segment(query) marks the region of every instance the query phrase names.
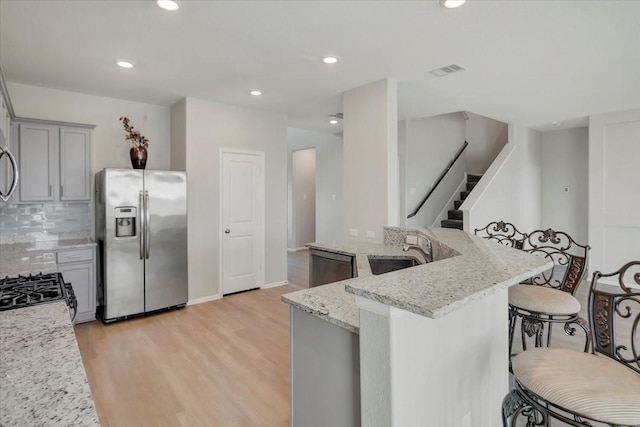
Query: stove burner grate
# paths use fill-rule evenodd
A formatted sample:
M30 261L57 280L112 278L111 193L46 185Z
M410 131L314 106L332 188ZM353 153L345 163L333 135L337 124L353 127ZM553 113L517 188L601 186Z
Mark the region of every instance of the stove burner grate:
M67 299L64 281L59 273L55 273L43 274L41 273L36 275L21 276L10 278L0 279L0 311L40 304Z

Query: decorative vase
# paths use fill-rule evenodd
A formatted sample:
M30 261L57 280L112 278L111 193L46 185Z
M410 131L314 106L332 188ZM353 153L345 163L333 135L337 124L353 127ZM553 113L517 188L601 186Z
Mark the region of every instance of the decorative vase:
M130 157L133 169L145 169L147 160L147 151L145 147L132 147L130 150Z

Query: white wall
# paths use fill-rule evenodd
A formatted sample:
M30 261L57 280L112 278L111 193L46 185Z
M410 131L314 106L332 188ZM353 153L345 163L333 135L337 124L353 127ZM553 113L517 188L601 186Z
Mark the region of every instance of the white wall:
M170 111L169 107L52 89L8 82L8 87L14 109L17 116L22 117L80 123L96 125L92 137L92 168L95 173L106 167L119 168L131 168L129 153L131 143L125 139L125 132L119 118L125 116L131 118L131 124L149 139L147 169L169 169L170 148Z
M316 216L316 151L314 147L309 149L297 150L293 152L292 159L293 208L294 240L295 247L303 247L305 244L315 242Z
M461 207L464 213L464 230L471 233L477 228L482 228L491 221L504 220L512 223L523 232L528 232L540 228L541 222L541 133L519 125L509 125L509 141Z
M185 154L188 178L189 263L189 301L202 300L220 296L219 269L220 225L219 210L219 147L264 151L265 155L265 278L266 284L280 283L287 279L286 250L286 225L287 211L286 194L287 176L286 117L280 114L229 106L191 98L186 98ZM172 110L177 116L182 113L179 105Z
M396 225L398 221L398 210L397 105L397 80L386 79L344 92L343 109L344 114L343 131L344 150L343 167L344 187L343 192L345 237L365 240L367 231L375 232L375 241L382 242L383 225ZM358 230L358 237L349 236L349 228Z
M170 111L169 107L46 88L9 82L8 87L15 114L19 117L70 122L96 125L92 135L92 172L95 173L107 167L114 168L131 168L129 153L132 144L125 139L125 132L119 118L125 116L131 118L131 125L140 131L149 141L147 169L168 169L170 165ZM94 206L90 203L92 219ZM92 236L95 233L92 220ZM92 178L92 188L94 183Z
M171 130L170 165L171 170L182 171L186 171L186 98L171 106L170 115Z
M406 211L407 187L406 173L407 169L406 164L406 155L407 143L406 139L408 124L406 119L398 122L398 149L399 169L398 167L399 183L398 214L399 220L398 225L401 227L407 227Z
M468 174L483 175L507 142L508 136L508 127L506 123L501 122L469 112L467 112L468 120L466 120L466 140L470 143L465 151L466 161L466 170Z
M423 198L433 186L446 167L462 146L465 140L465 119L461 113L452 113L433 117L409 120L400 124L400 128L404 128L404 157L402 161L404 165L404 195L405 205L402 217L406 218L419 204ZM406 220L407 226L431 226L465 177L465 159L462 155L416 216ZM453 202L449 208L453 209Z
M513 203L515 204L518 221L525 230L531 231L541 227L541 166L542 162L541 151L541 133L532 129L516 127L515 131L521 135L516 134L515 139L517 145L520 145L520 163L516 170L516 180L519 184L513 196ZM509 197L509 195L503 195L503 197Z
M429 318L357 296L356 303L359 307L360 327L359 333L362 425L369 427L409 426L450 427L495 427L500 425L500 409L502 400L509 390L508 355L508 323L504 320L508 297L505 289L436 319ZM469 349L473 349L473 356L469 357Z
M628 111L596 115L589 117L589 242L592 248L590 256L590 271L598 270L609 273L615 271L628 261L640 259L640 109Z
M292 168L292 151L308 148L316 148L316 239L319 243L343 239L343 172L342 168L343 162L343 145L341 136L330 134L293 128L287 129L288 163L289 232L288 247L292 248L296 247L294 237L295 232L292 228Z
M577 242L584 245L588 243L588 127L571 129L543 132L541 148L542 164L541 201L542 205L541 216L541 224L543 228L552 228L556 230L567 232ZM569 191L565 192L563 187L569 187Z

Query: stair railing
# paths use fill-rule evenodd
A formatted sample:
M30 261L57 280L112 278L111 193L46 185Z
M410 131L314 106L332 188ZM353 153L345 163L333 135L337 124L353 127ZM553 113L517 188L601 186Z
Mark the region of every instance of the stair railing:
M421 202L418 206L412 213L407 216L407 219L414 217L420 210L438 186L448 173L467 147L469 143L466 140L463 145L459 150L455 156L441 174L435 184L425 196Z

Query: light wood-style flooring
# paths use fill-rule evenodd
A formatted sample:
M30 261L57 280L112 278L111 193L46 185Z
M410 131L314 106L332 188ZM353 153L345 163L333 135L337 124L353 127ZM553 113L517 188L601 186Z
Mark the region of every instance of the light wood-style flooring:
M299 286L307 288L309 287L309 249L292 252L288 252L288 283L294 283Z
M308 287L308 251L288 252L289 285L231 295L219 300L187 307L180 310L108 325L98 321L77 325L75 330L99 418L103 427L151 426L155 427L218 426L287 426L289 421L289 307L280 300L282 294ZM554 335L554 345L579 349L583 338L569 337L559 329ZM585 281L577 293L586 317L588 285Z
M299 280L302 286L291 284L274 288L247 292L157 315L106 325L99 321L76 325L75 331L99 418L103 427L151 426L155 427L174 426L287 426L289 419L289 307L280 300L281 295L307 286L306 258L297 253L291 253L289 260L292 284Z

